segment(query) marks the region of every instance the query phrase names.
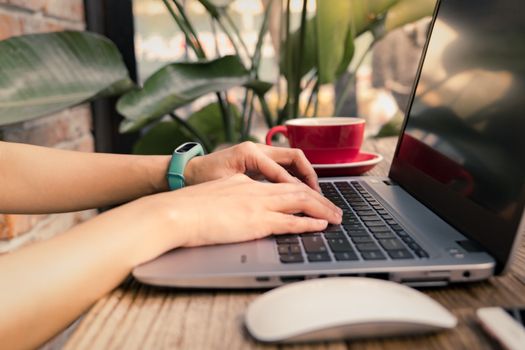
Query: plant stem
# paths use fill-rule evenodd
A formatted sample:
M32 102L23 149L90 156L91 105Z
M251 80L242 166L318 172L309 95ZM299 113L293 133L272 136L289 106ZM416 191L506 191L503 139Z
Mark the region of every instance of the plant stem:
M255 95L253 93L250 98L249 108L248 115L248 119L246 125L246 129L244 133L244 140L248 138L250 134L251 129L252 119L254 107L254 99Z
M308 102L305 109L305 115L307 115L314 97L315 91L317 91L319 88L319 80L316 80L309 97ZM314 113L312 116L316 116Z
M267 7L265 12L259 33L256 45L252 59L251 73L258 77L258 69L260 64L261 58L261 52L262 46L264 39L264 37L268 29L269 23L269 15L273 4L273 0L271 0Z
M196 55L200 58L205 58L204 52L202 50L200 43L198 42L198 38L192 36L192 33L188 27L183 21L175 12L167 0L163 0L164 4L182 32L185 35L186 41L190 46Z
M248 107L249 89L245 88L243 101L242 105L241 124L240 131L241 129L241 141L244 141L246 135L244 134L245 130L245 126L247 122L246 119Z
M314 114L312 115L316 116L318 115L319 99L319 90L320 86L318 85L316 85L315 94L315 95Z
M264 97L258 95L258 98L260 103L264 118L268 128L270 128L274 126L274 125L271 112L266 101Z
M185 24L192 35L195 41L196 46L200 53L201 53L202 57L206 56L202 45L198 38L198 36L191 23L191 22L187 16L184 7L176 0L172 0L173 4L174 3L183 19Z
M173 0L184 19L186 23L182 21L169 4L167 0L163 0L170 13L185 36L196 55L199 59L206 59L206 56L198 37L191 38L193 32L195 33L191 24L183 9L180 4L177 3L177 0ZM216 96L221 110L221 114L223 121L226 142L233 142L233 136L232 117L228 106L223 99L220 92L216 92Z
M221 52L220 54L218 39L218 35L214 19L211 16L210 21L210 26L213 34L215 47L216 56L219 57L221 57Z
M273 2L272 0L266 9L261 27L259 33L255 49L251 59L250 77L257 79L258 77L258 71L261 59L261 51L264 38L268 28L269 16ZM250 96L250 101L248 106L248 90L246 88L243 102L242 123L242 136L243 140L247 137L249 137L249 133L251 128L253 108L254 95ZM271 116L266 114L270 111L267 107L266 101L260 105L266 107L266 109L263 108L263 114L267 124L271 125ZM258 95L259 101L264 100L264 96ZM246 121L246 114L249 106L249 112ZM269 119L270 124L268 124Z
M230 16L226 10L224 10L222 14L233 30L247 56L248 57L250 57L249 51L238 29L233 20Z
M300 34L299 49L296 55L295 65L296 69L295 85L294 90L295 95L294 98L295 102L292 113L292 114L295 119L298 115L300 101L301 85L302 76L301 75L301 69L300 69L302 61L305 41L306 29L307 0L303 0L303 6L301 15Z
M230 143L234 142L233 131L232 116L227 98L226 92L224 92L225 96L223 97L220 92L217 92L217 97L223 119L223 123L225 135L226 142Z
M375 44L378 40L374 40L368 47L357 63L354 69L350 74L348 81L343 91L336 100L337 100L335 111L335 115L339 115L351 89L355 81L357 71L364 61L364 60Z
M201 133L189 123L172 112L173 113L169 113L170 117L175 121L177 122L194 136L202 145L206 152L207 153L211 152L213 148L212 147L209 141L206 136Z
M287 67L286 71L287 73L285 77L287 81L287 98L285 106L288 106L286 113L295 109L294 105L295 103L295 94L294 89L295 85L293 82L293 68L292 55L293 51L292 47L290 27L291 15L290 4L291 6L291 0L287 0L286 11L286 45L285 50L286 67ZM285 116L286 119L290 116ZM294 117L292 114L292 118Z

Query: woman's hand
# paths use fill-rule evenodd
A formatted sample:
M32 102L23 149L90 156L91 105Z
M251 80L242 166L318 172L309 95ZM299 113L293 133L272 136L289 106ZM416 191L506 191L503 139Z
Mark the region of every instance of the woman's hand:
M271 182L296 183L298 179L314 189L320 191L317 181L317 177L313 168L306 158L301 150L296 149L273 147L249 142L245 142L238 145L205 156L193 158L186 167L184 175L188 185L192 185L223 178L229 177L237 173L246 174L250 176L262 176Z
M302 183L261 183L241 174L230 177L184 188L180 190L155 195L139 200L148 203L143 213L159 213L163 219L160 220L165 232L162 242L172 241L163 248L167 250L179 246L195 246L237 242L258 239L272 234L299 233L324 230L328 223L339 224L341 220L341 210L317 192ZM303 213L308 216L296 216L297 213ZM157 251L157 255L163 252Z

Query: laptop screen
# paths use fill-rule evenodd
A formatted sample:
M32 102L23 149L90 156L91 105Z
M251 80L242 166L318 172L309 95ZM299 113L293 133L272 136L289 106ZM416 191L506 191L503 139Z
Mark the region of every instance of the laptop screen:
M525 202L525 19L525 0L479 0L475 1L441 0L438 6L419 72L419 76L391 170L390 177L420 201L465 235L478 243L498 261L498 272L502 269L508 258L523 214Z

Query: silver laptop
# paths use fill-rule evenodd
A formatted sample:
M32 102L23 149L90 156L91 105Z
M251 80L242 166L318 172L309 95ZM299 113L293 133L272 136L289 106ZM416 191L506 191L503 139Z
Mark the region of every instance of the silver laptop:
M345 210L342 226L329 226L325 232L279 236L238 244L182 249L177 249L134 269L133 274L139 281L153 285L206 288L269 288L293 281L330 276L367 276L392 280L416 286L430 286L482 280L507 270L516 252L525 227L525 22L522 17L525 12L525 3L521 0L479 0L474 3L469 1L442 0L438 3L407 113L388 178L368 177L323 178L319 181L324 194Z

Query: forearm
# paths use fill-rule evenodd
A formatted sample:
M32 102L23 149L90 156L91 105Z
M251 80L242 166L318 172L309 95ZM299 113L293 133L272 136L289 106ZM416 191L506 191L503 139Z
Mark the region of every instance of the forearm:
M0 142L0 182L2 186L0 193L0 213L44 213L74 211L121 203L146 195L166 190L167 186L165 175L169 160L168 156L144 156L86 153L60 150L28 145Z
M0 293L0 343L2 348L35 348L61 330L74 320L99 298L117 286L129 273L133 266L153 258L167 249L179 245L175 234L163 237L157 233L162 231L160 225L167 225L161 217L141 214L145 209L149 211L149 207L132 203L123 210L119 208L112 210L49 241L36 244L10 254L0 257L0 278L2 285ZM129 222L129 228L123 229L123 222Z

